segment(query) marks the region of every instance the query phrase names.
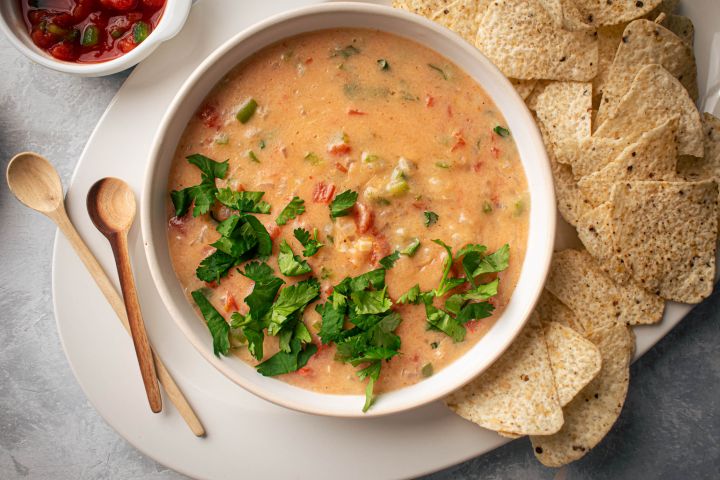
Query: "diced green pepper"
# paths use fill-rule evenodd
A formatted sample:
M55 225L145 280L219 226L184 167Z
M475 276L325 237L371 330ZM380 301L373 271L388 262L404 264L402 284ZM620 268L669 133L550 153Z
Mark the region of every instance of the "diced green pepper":
M492 204L488 201L484 201L483 204L482 208L484 213L488 214L492 212L493 210Z
M99 30L97 26L90 24L84 29L82 34L81 41L81 45L87 47L91 47L97 45L99 38Z
M250 120L256 111L258 104L253 98L249 98L240 108L236 115L237 120L244 124Z
M416 252L420 245L420 241L418 238L414 238L404 249L400 250L400 253L404 255L412 257Z
M135 44L140 44L149 36L150 32L150 25L143 21L137 21L133 26L132 32L133 34L133 39Z
M229 142L229 135L226 133L219 133L215 136L214 141L214 143L220 145L227 145Z
M256 163L260 163L260 160L252 150L248 150L247 155L250 160Z
M304 160L307 161L313 165L318 165L321 161L320 157L316 154L312 152L308 152L304 157Z
M422 367L421 372L423 376L423 377L427 378L433 375L434 371L432 363L427 363Z

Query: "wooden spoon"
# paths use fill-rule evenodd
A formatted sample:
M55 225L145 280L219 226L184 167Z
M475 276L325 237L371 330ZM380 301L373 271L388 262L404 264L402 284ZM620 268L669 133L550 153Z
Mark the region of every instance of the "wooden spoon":
M122 300L109 278L80 236L69 219L64 208L62 184L56 171L50 162L38 154L30 152L25 152L17 155L9 162L6 175L8 186L17 199L28 207L45 215L55 223L68 240L95 281L98 287L117 315L125 329L130 333L130 329L126 311ZM162 361L158 355L153 352L158 377L170 400L175 406L193 433L198 436L205 436L205 431L203 425Z
M134 194L125 182L116 178L105 178L96 182L89 191L87 197L87 207L91 220L99 231L108 239L114 255L129 321L130 329L146 392L152 412L161 412L162 403L155 369L137 295L128 249L127 234L135 219L136 205Z

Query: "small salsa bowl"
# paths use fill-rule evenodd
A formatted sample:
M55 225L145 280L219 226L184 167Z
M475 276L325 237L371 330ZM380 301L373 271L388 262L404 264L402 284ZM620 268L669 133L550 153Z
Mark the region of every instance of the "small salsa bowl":
M162 299L178 326L204 358L230 379L254 394L279 405L307 413L344 417L372 417L408 410L441 398L464 385L486 369L505 351L526 323L542 290L549 267L554 243L556 212L553 184L547 155L539 132L529 111L508 80L477 50L451 31L419 16L391 8L361 3L327 3L280 14L264 21L238 34L212 53L191 75L172 102L161 123L149 156L141 204L141 221L145 248L151 273ZM375 404L367 413L362 413L363 396L324 394L302 389L272 378L263 377L251 366L234 356L219 358L213 354L212 340L206 327L187 300L173 269L168 249L166 208L168 172L179 140L189 120L211 90L229 70L257 51L284 38L311 31L343 27L376 29L411 39L443 55L463 69L484 88L504 116L515 139L527 180L531 204L526 254L517 286L506 309L489 330L468 352L433 376L411 386L379 395Z
M172 38L181 30L189 14L192 0L167 0L163 13L156 27L146 39L131 51L111 60L94 63L78 63L59 60L34 44L28 32L20 5L19 0L5 0L0 3L0 29L6 36L14 47L34 62L57 71L83 77L95 77L108 75L120 72L134 66L147 57L163 42Z

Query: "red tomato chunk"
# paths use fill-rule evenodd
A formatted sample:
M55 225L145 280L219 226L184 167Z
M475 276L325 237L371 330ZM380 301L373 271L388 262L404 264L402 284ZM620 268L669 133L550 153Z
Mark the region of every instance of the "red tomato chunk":
M166 0L19 0L29 34L34 44L59 60L81 63L97 63L114 59L130 51L145 40L156 27L162 15Z

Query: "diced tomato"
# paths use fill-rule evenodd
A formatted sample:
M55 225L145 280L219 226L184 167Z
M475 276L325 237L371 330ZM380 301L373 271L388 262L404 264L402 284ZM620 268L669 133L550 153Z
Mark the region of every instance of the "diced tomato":
M100 0L100 4L105 8L119 11L128 11L133 9L137 7L138 0Z
M218 283L215 281L211 281L213 282L205 282L206 287L213 289L218 287Z
M127 53L134 49L138 45L134 42L131 34L127 34L121 38L117 45L119 49L122 53Z
M276 239L280 235L281 231L280 227L274 222L269 222L269 223L265 225L265 227L272 240Z
M497 159L499 158L501 152L500 149L495 146L490 147L490 151L494 158Z
M335 143L337 144L328 145L328 152L335 155L341 155L349 153L351 149L350 145L346 143Z
M374 236L375 236L372 250L370 256L370 260L372 264L377 264L379 260L386 256L390 253L390 246L386 239L384 235L378 232L374 231Z
M447 113L449 117L453 117L453 112L452 107L453 106L449 105L447 107Z
M367 115L367 113L359 110L357 109L348 109L348 114L352 116L353 115Z
M159 8L163 6L165 2L165 0L142 0L143 4L148 7L155 8Z
M31 37L34 44L41 48L46 49L52 47L58 41L58 37L54 34L51 33L44 28L44 24L42 22L39 24L34 26L31 32Z
M477 161L473 166L473 170L477 173L478 173L481 171L483 164L483 162L481 161Z
M310 367L306 366L301 368L296 371L297 374L303 377L308 377L313 375L313 369Z
M51 22L63 28L67 29L72 28L75 24L75 19L72 14L66 13L61 13L51 16Z
M321 181L315 185L313 192L313 201L316 203L323 203L328 204L333 199L336 187L333 183L327 184Z
M67 61L73 61L77 59L78 53L76 45L67 41L63 41L54 45L48 49L48 52L54 57L60 60Z
M325 298L327 298L331 295L333 294L334 288L331 284L324 284L321 288L322 294L323 294Z
M433 96L429 95L427 95L425 99L426 107L433 107L435 102L435 100Z
M313 62L313 58L311 57L310 57L305 60L305 64L311 64Z
M365 233L373 226L374 215L371 209L363 203L357 202L353 208L353 217L356 224L358 233Z
M210 104L202 105L197 114L198 118L202 120L204 125L209 128L216 128L216 129L220 127L220 117L216 107Z
M36 10L30 10L27 15L28 20L30 21L31 25L36 25L42 21L47 19L51 14L46 10L42 10L38 9Z
M480 325L480 320L470 320L472 321L468 321L465 325L466 329L470 332L473 333L477 331Z
M225 296L224 308L227 313L234 312L238 311L238 306L233 295L228 291Z
M335 165L336 169L344 173L346 173L348 172L348 168L344 165L339 162L336 162Z
M92 13L95 6L96 0L78 0L72 10L72 16L75 21L82 21Z
M457 131L453 133L453 135L456 141L451 150L453 152L465 146L466 142L462 135L462 131Z

